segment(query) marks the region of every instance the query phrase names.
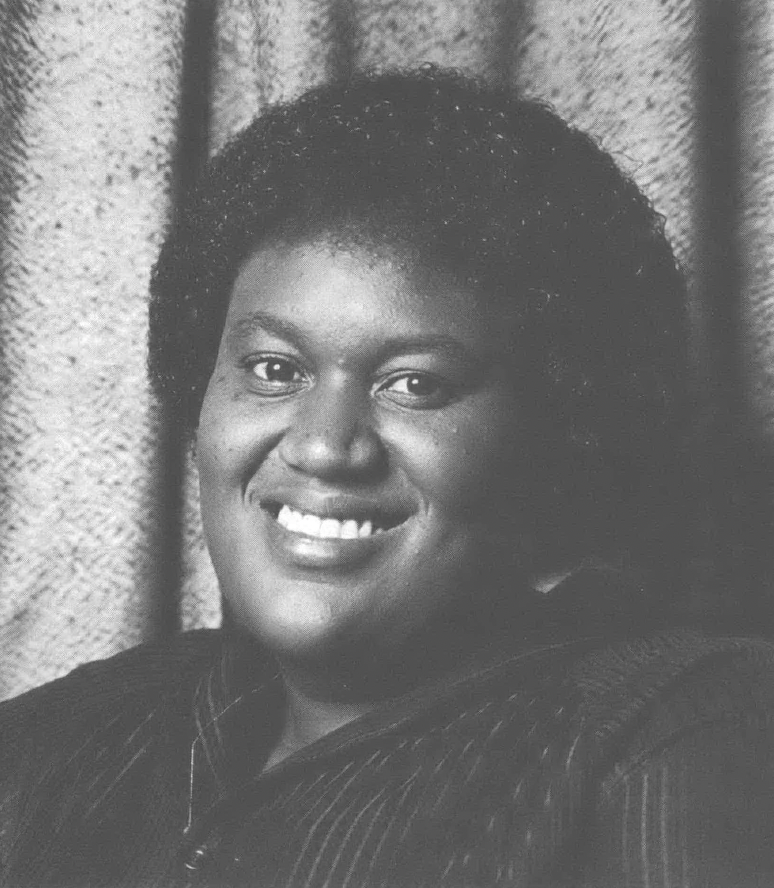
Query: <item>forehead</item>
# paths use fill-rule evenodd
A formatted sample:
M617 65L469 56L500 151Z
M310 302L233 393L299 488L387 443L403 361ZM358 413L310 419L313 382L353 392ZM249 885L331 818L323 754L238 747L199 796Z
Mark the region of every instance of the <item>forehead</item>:
M309 328L317 334L352 335L376 339L417 334L451 336L476 349L497 351L507 347L513 331L507 302L460 283L450 273L424 264L398 250L334 246L324 240L294 244L274 244L260 247L244 262L233 287L226 324L227 330L250 325L251 319L267 314Z

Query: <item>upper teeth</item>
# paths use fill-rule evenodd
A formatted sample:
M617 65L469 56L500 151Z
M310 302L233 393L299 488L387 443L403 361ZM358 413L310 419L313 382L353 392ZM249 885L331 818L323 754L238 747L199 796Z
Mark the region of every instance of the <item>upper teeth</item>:
M361 523L353 519L342 521L331 517L322 518L316 515L296 511L284 504L280 510L276 520L289 531L319 538L333 538L352 539L370 537L374 531L372 520L366 520Z

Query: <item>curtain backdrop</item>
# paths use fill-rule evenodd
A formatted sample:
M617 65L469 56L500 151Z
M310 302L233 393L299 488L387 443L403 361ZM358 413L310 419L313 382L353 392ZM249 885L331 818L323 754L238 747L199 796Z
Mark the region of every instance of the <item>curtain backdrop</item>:
M178 453L154 413L144 374L148 274L180 186L203 152L215 149L265 105L354 68L436 62L508 82L524 93L546 99L610 150L667 218L667 229L693 282L694 359L699 371L713 360L706 332L719 304L711 301L713 254L702 234L713 207L713 156L702 149L707 54L702 22L719 3L705 0L201 0L0 0L0 695L8 696L170 629L176 621L185 628L218 624L220 599L198 527L195 478L189 464L176 471ZM740 294L728 293L735 323L742 332L739 405L757 443L765 447L774 432L774 211L774 5L767 0L731 2L738 23L739 129L732 240ZM183 490L182 509L175 507L178 478Z

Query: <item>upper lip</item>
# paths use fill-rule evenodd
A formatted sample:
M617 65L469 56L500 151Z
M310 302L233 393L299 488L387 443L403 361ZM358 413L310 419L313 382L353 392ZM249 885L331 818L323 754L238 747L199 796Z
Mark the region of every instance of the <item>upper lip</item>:
M398 525L407 519L415 510L409 503L398 499L388 500L345 494L337 494L333 495L309 490L299 491L287 491L279 490L259 499L261 507L269 511L276 517L281 507L285 505L298 512L336 519L341 521L354 520L360 523L368 519L385 529Z

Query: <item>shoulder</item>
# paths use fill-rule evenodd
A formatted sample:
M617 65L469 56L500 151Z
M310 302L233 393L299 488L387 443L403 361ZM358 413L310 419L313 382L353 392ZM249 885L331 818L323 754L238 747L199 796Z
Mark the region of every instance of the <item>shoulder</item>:
M740 713L774 714L774 642L765 639L719 636L692 629L678 629L637 636L620 636L614 641L601 636L570 639L554 637L550 643L524 645L511 640L491 654L451 687L455 695L494 699L503 695L516 703L525 695L561 705L564 711L573 711L576 725L603 747L606 740L635 725L641 730L648 721L664 720L669 713L675 718L727 718Z
M137 822L151 822L175 802L170 767L179 760L185 762L185 749L195 728L195 695L210 674L220 673L230 645L224 634L210 630L182 634L162 642L145 644L104 660L85 664L65 676L0 704L0 856L25 870L35 854L53 853L60 836L112 805L125 812L134 810L144 797L153 798L158 813L146 812Z
M86 747L119 745L125 736L129 736L154 713L175 708L173 701L190 697L199 676L221 657L225 642L220 632L206 630L182 634L164 642L145 644L103 660L83 665L64 676L0 704L0 802L6 803L9 797L21 791L29 780L35 780L64 761L74 761ZM177 706L180 712L191 707Z
M764 639L719 636L691 630L678 630L604 646L577 659L570 668L570 681L578 701L577 717L595 758L610 775L627 773L641 763L680 744L699 742L719 747L721 732L739 739L740 755L746 755L743 738L774 725L774 642Z
M595 751L597 826L585 845L596 850L591 867L595 887L625 883L646 886L666 874L677 884L688 882L714 888L730 885L764 884L760 879L774 877L774 643L760 639L720 637L694 632L673 632L607 647L577 661L572 675L581 693L581 711L588 741Z
M224 642L222 634L214 630L200 630L179 635L165 641L144 644L105 659L81 665L66 675L0 704L0 731L8 731L23 723L55 721L61 725L63 715L66 722L104 712L112 706L145 700L150 703L182 683L198 670L217 659L223 650Z
M669 712L676 718L725 718L737 713L774 713L774 642L764 639L716 636L695 630L682 629L602 646L580 657L571 667L571 679L579 691L584 716L598 724L598 730L604 734L613 732L636 718L641 721L646 715L663 719Z

